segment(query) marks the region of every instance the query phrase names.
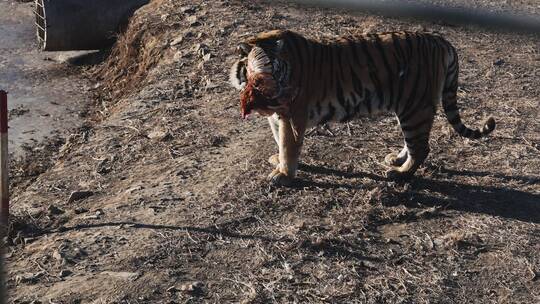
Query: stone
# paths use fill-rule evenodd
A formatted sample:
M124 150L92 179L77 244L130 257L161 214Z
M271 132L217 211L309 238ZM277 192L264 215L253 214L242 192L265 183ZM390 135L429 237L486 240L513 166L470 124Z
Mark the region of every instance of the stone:
M197 16L192 15L192 16L187 17L187 21L190 26L200 26L201 24L198 20Z
M89 210L85 208L81 207L78 207L74 209L74 213L76 214L80 214L88 212Z
M161 141L165 141L171 139L172 139L172 135L167 131L161 131L157 130L159 131L153 131L149 133L148 133L147 137L150 139Z
M173 40L170 44L172 46L174 46L180 44L184 39L184 37L183 36L179 36Z
M65 269L66 270L61 270L58 275L59 278L63 278L68 276L72 274L73 272L69 270Z
M133 281L139 278L140 274L136 272L119 272L105 271L101 273L107 275L114 277L127 280Z
M494 62L493 63L494 66L500 66L504 64L505 62L505 60L503 59L499 59Z
M69 198L68 199L68 203L72 203L72 202L84 199L89 197L93 195L94 193L91 191L75 191L71 193Z
M180 8L180 11L183 13L187 14L191 14L195 13L195 8L188 6L184 6Z
M65 212L61 209L53 205L50 205L47 210L50 215L59 215L64 213Z

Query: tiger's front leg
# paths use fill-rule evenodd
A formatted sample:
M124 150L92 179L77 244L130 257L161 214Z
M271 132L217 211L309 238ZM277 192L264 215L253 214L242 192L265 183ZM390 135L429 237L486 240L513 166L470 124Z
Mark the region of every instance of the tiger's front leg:
M292 184L298 167L298 163L305 132L305 126L299 126L293 125L290 119L285 117L279 117L277 125L278 125L277 139L279 148L279 163L274 170L270 173L269 178L272 184L280 186L288 186Z
M279 140L279 117L277 113L276 113L271 116L268 117L268 121L272 131L273 136L277 145L279 146L280 141ZM277 167L279 164L279 154L280 153L271 155L269 159L268 158L269 163Z

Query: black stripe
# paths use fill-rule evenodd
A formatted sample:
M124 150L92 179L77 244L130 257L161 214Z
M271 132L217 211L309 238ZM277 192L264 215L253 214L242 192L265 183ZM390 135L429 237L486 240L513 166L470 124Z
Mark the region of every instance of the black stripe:
M404 104L402 109L398 115L398 117L403 115L410 105L414 100L416 98L416 94L418 90L418 86L420 79L421 74L420 67L420 66L417 67L416 76L414 82L413 82L411 91L406 103Z
M341 122L344 122L348 120L350 116L350 106L348 100L346 100L343 94L343 87L342 87L340 82L338 81L336 85L336 97L340 106L345 110L345 115L341 120Z
M352 69L351 67L351 76L353 84L353 88L361 97L361 95L363 91L363 86L360 80L356 74L353 67Z
M320 60L317 60L318 54L319 54L318 49L319 51L319 44L317 43L313 43L315 44L311 44L311 55L313 62L312 60L311 66L313 70L312 71L309 76L310 76L310 83L311 83L315 82L313 80L316 74L317 68L321 69L321 65Z
M430 53L432 57L432 78L429 80L434 83L433 88L438 88L440 82L444 91L445 78L443 74L443 79L440 79L440 74L439 72L443 64L442 65L441 51L438 44L433 35L429 35L428 40L430 43L431 49L432 51ZM434 113L436 110L436 105L432 100L431 102Z
M344 97L343 90L340 82L338 81L336 85L336 95L338 102L342 108L343 107L345 110L347 106L346 104L346 101Z
M410 117L414 115L415 113L419 111L420 107L425 100L427 94L430 90L430 86L429 83L426 83L424 92L421 97L421 98L417 100L419 101L417 105L415 106L411 106L408 112L403 114L399 116L400 121L404 121L404 122L410 119Z
M328 52L330 64L329 67L329 75L324 76L327 77L329 77L328 78L330 82L328 85L331 87L333 87L334 80L335 75L334 70L334 47L335 46L331 45L329 47L329 54Z
M360 107L360 102L357 100L356 95L353 91L351 94L351 96L352 102L354 106L353 110L354 110L353 116L354 115L358 114Z
M338 80L338 82L344 81L342 80L345 79L344 72L345 72L343 67L344 67L342 63L343 49L343 48L340 44L337 48L336 46L336 55L338 67L338 71L340 76L341 76Z
M390 92L389 98L389 102L387 108L387 110L389 110L393 104L394 92L393 87L394 89L394 84L393 86L394 81L393 77L394 73L393 72L386 56L385 51L382 45L382 42L380 38L380 35L375 35L375 45L381 55L383 62L384 67L385 67L387 74L387 83L386 83ZM378 108L382 108L382 104L381 106Z
M324 68L322 68L326 66L326 52L327 46L325 45L321 45L319 50L321 54L320 63L318 63L320 69L319 78L320 79L324 79L323 76Z
M413 42L409 33L407 32L405 32L405 38L408 50L408 58L410 58L412 57L413 47Z
M355 65L351 67L350 72L351 70L351 76L353 84L353 88L356 93L360 96L362 96L363 92L363 86L361 81L358 77L355 71L354 67L360 67L361 65L358 55L359 51L358 52L356 43L352 42L353 41L348 40L351 48L351 51L353 55L353 59L355 63Z
M348 38L347 39L348 43L351 49L352 55L355 65L359 67L361 65L358 56L358 52L356 47L356 43L352 41Z
M452 63L448 67L449 71L454 71L456 67L458 62L457 53L453 47L450 47L448 52L451 57L452 55Z
M420 133L418 134L408 138L404 133L404 139L407 143L408 147L410 143L413 143L420 139L425 138L427 136L429 136L429 131L427 132Z
M419 128L427 123L429 123L432 119L432 117L429 117L425 119L414 125L408 126L403 126L404 123L400 123L402 130L403 131L411 131L419 129Z
M399 103L400 103L403 96L405 79L407 78L408 70L407 63L406 65L407 60L404 55L403 49L401 47L401 43L398 41L399 37L392 33L393 44L396 51L394 55L396 61L398 65L398 88L397 93L395 110L397 111Z
M324 116L319 123L320 124L324 124L331 120L333 117L335 113L335 109L331 103L329 103L328 106L328 111Z
M292 36L289 40L291 43L289 48L292 48L292 52L294 52L295 56L295 61L299 66L297 71L299 79L299 83L303 84L303 64L303 57L305 56L301 56L301 51L299 47L297 39L299 39L295 36Z
M375 92L377 95L379 99L379 106L378 108L380 109L382 104L384 101L384 96L382 88L379 80L376 73L376 66L372 57L369 52L366 43L366 41L362 38L361 37L360 42L362 49L366 56L368 67L369 74L370 78L374 85Z
M365 89L364 91L363 100L369 115L371 115L372 111L371 102L371 93L369 90Z

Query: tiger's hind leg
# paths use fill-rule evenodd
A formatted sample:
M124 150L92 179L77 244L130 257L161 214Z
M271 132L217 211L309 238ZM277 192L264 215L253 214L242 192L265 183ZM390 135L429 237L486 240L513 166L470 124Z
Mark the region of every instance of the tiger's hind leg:
M433 124L434 114L434 108L428 107L421 112L416 114L415 117L406 120L400 117L400 125L405 138L405 147L395 159L396 167L391 169L387 173L387 177L393 179L407 178L413 175L419 167L426 159L430 151L429 144L429 136ZM406 153L406 159L404 156ZM403 162L399 164L402 160Z

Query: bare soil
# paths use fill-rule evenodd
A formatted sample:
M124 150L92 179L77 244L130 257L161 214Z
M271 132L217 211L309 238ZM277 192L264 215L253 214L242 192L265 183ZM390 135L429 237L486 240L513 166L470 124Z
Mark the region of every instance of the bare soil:
M12 198L15 214L7 257L10 298L13 303L170 303L540 303L540 37L490 32L478 28L386 18L262 1L186 1L158 0L138 11L108 59L93 71L101 91L99 106L81 131L71 136L55 155L51 166L25 187L17 188ZM398 30L428 30L441 32L459 50L461 70L459 102L464 120L473 127L490 114L497 119L497 128L491 137L477 141L465 140L454 133L442 115L437 117L431 140L432 154L414 179L401 183L385 180L382 160L386 154L399 149L403 140L393 117L385 116L315 129L306 140L297 184L289 188L271 188L265 178L271 168L266 159L277 150L265 119L240 120L238 94L227 83L228 71L235 58L235 44L249 35L274 28L292 29L306 35L320 38L353 33ZM537 1L476 1L450 3L500 10L540 11Z

